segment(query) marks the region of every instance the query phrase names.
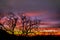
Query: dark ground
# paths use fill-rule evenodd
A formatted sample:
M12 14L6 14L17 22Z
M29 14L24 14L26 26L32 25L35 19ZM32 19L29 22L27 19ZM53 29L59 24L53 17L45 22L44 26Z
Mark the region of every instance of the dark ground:
M36 36L32 37L20 36L11 35L4 31L5 30L0 30L0 40L44 40L42 39L46 40L50 40L48 39L52 40L56 39L54 40L59 40L59 36Z

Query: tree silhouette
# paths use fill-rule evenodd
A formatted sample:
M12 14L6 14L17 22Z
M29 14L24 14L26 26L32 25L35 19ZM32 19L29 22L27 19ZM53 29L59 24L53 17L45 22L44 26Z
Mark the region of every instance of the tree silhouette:
M28 33L33 33L31 32L32 30L32 29L36 28L37 29L39 27L41 20L40 20L36 18L35 17L35 21L34 19L32 22L31 17L26 16L23 14L21 14L20 17L21 17L22 29L22 34L24 34L28 35ZM9 25L10 30L8 31L12 32L13 35L14 33L14 28L15 28L17 23L18 17L16 17L14 13L10 12L8 16L9 21L8 19L7 22L8 27ZM2 24L0 23L1 26L3 26L4 29L7 31L7 30L4 26L4 24ZM6 22L5 21L5 23L6 23ZM1 29L2 29L2 28L1 28Z
M11 15L10 14L9 18L10 23L8 22L10 25L11 31L13 35L14 33L14 29L16 26L16 25L18 18L11 12L10 11Z
M25 17L23 13L22 15L20 15L22 22L22 26L23 28L22 33L26 32L25 31L25 27L26 15Z
M29 33L30 33L33 28L34 28L33 26L35 25L35 27L35 29L37 25L37 28L40 23L40 20L36 19L35 21L34 19L34 24L31 19L30 21L30 17L28 17L23 14L22 16L21 14L22 24L23 30L22 28L23 35L25 32L27 36L28 34ZM29 32L27 31L31 31L30 32Z

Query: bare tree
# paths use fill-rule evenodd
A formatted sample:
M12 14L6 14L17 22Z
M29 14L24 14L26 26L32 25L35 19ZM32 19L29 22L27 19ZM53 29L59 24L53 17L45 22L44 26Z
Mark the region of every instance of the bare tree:
M17 20L19 19L12 13L10 11L11 15L9 16L9 20L8 23L9 23L9 26L11 29L12 34L14 34L14 29L16 27ZM9 23L10 22L10 23Z
M26 35L31 32L31 31L34 27L33 26L35 25L35 28L38 27L39 23L40 25L40 20L36 20L38 19L34 20L34 22L33 24L31 19L30 21L30 16L28 19L27 16L23 15L21 15L22 23L23 30L22 28L23 35L25 32L26 34ZM28 32L29 30L30 32Z
M24 35L25 29L25 25L26 17L23 13L22 15L20 15L22 22L22 26L23 30L22 31Z

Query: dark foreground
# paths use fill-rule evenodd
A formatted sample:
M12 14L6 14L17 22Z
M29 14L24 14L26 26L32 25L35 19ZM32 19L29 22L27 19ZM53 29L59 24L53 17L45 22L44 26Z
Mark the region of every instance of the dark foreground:
M5 30L0 30L0 40L44 40L42 39L46 40L50 40L48 39L52 40L56 39L54 40L60 40L58 38L60 37L58 36L36 36L32 37L20 36L11 35L4 31Z

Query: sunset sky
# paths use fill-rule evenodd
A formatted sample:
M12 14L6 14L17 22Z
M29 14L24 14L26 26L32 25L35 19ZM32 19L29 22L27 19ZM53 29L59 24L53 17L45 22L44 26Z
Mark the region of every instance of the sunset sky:
M15 12L13 13L16 14L19 16L19 15L22 11L26 16L29 16L33 19L35 19L35 16L37 16L39 20L40 18L41 22L46 23L48 24L46 25L41 25L44 26L49 26L57 24L60 24L60 0L0 0L0 12ZM3 13L2 14L3 16ZM7 13L5 13L5 14L6 14ZM17 14L17 13L18 13L19 14Z

